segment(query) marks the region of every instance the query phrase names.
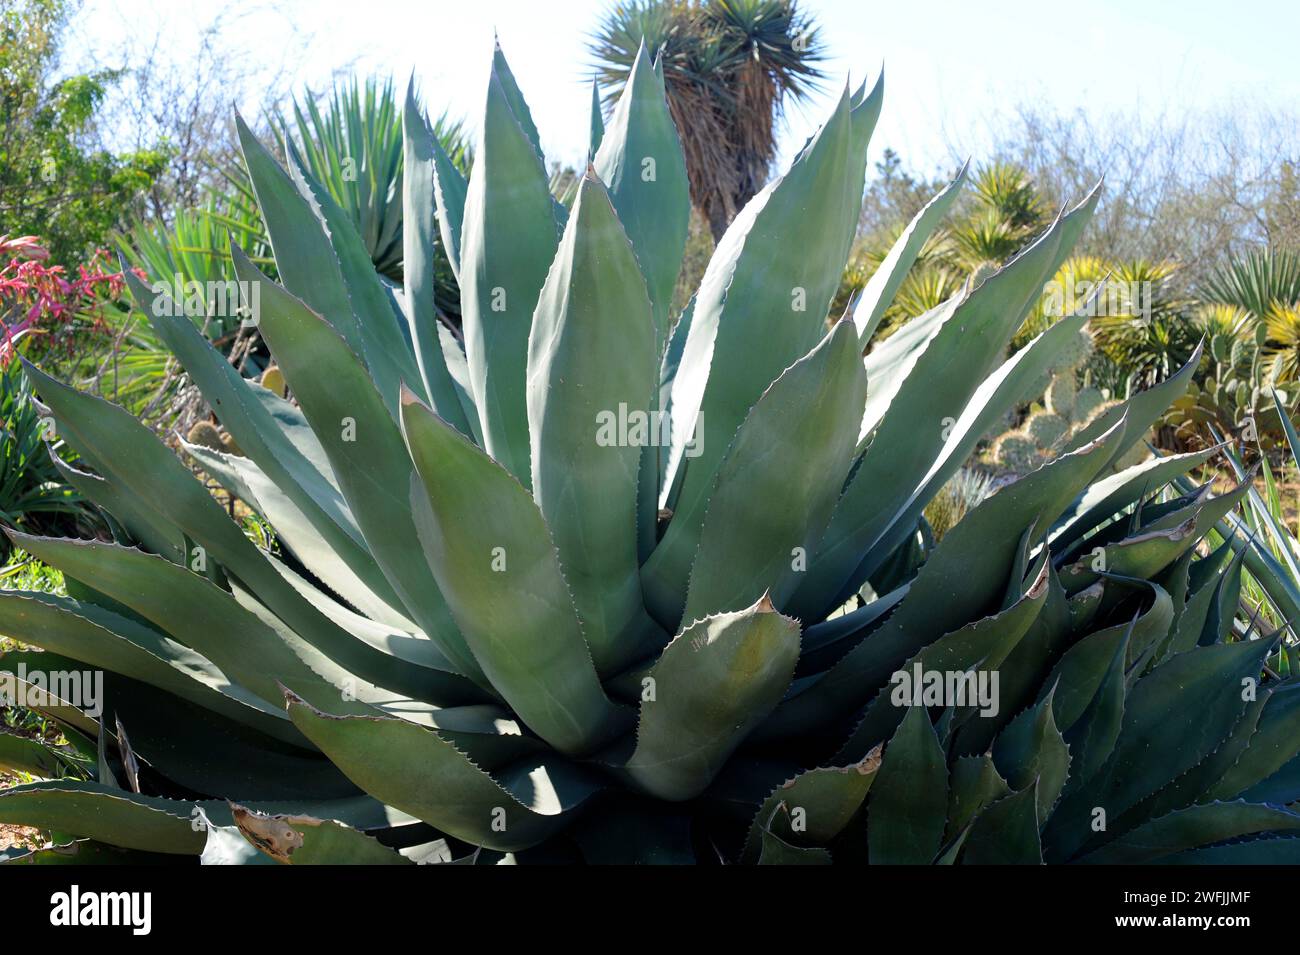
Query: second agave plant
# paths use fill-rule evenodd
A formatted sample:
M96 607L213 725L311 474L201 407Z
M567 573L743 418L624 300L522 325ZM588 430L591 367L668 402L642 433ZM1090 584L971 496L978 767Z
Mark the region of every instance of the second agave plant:
M279 284L232 247L234 271L258 296L258 326L286 379L291 401L242 378L189 322L137 282L138 304L205 396L242 454L188 446L187 453L276 529L276 550L253 544L176 456L126 412L27 369L77 462L59 471L114 519L115 540L74 541L11 533L20 547L64 571L69 595L0 593L0 630L34 647L0 658L0 672L88 758L66 771L42 741L4 742L0 760L36 778L0 793L0 820L48 831L52 845L23 858L256 863L490 861L866 863L1275 860L1295 857L1300 696L1275 667L1280 639L1232 627L1241 563L1196 545L1245 492L1151 497L1214 451L1117 466L1186 383L1194 364L1087 423L1055 459L982 501L930 547L923 509L1079 334L1087 310L1065 317L1007 358L1006 346L1092 216L1096 194L1062 215L1006 265L875 343L875 331L921 247L960 191L964 173L920 212L843 316L827 314L851 245L882 85L845 92L818 133L729 226L684 314L670 311L690 214L684 165L658 66L643 48L568 208L553 200L529 108L498 49L468 180L447 159L412 100L406 104L402 289L386 287L347 217L302 165L286 169L242 126L245 162L272 242ZM464 340L436 321L432 268L436 234L458 277ZM102 674L102 706L38 693L47 674Z

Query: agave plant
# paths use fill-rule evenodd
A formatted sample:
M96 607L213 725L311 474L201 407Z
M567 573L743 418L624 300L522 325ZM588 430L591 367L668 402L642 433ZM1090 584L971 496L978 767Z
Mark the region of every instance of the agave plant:
M260 297L259 326L288 382L292 403L240 377L189 321L134 283L144 309L248 457L191 447L190 453L276 528L281 557L253 544L174 455L125 412L28 369L80 464L60 468L131 536L112 543L11 535L66 576L70 596L0 593L0 629L44 650L3 657L7 672L103 671L103 714L94 720L64 695L36 703L99 760L76 777L37 780L0 792L0 819L58 832L84 860L201 856L206 862L353 862L488 861L993 862L1276 859L1294 856L1291 766L1299 746L1297 693L1269 667L1279 642L1231 627L1239 565L1195 547L1243 493L1148 498L1212 452L1112 469L1187 381L1192 365L1095 420L1050 463L980 502L931 549L919 547L923 508L1086 321L1068 315L1006 361L1006 344L1087 223L1098 197L1088 196L1003 268L863 353L903 277L961 182L920 213L846 314L828 330L825 316L848 253L882 86L846 94L787 171L750 202L722 240L685 315L667 310L688 225L687 179L659 68L643 50L569 211L553 201L528 108L498 50L469 182L440 160L413 100L405 104L405 276L400 301L387 296L354 229L323 188L301 169L288 176L244 126L239 131L283 284L272 282L234 245L233 269ZM460 279L466 350L434 321L430 249L438 230ZM926 674L998 686L991 699L931 700ZM924 683L899 706L900 678Z
M1300 544L1294 512L1284 504L1282 489L1266 454L1260 454L1256 468L1262 478L1262 489L1251 486L1240 511L1227 514L1212 534L1217 541L1230 541L1233 548L1239 552L1246 572L1248 587L1258 599L1251 612L1264 614L1275 623L1287 625L1293 632L1300 617ZM1268 398L1283 448L1278 474L1283 476L1300 470L1300 438L1293 423L1294 409L1288 409L1284 394L1274 388ZM1224 443L1226 460L1240 481L1251 475L1240 454L1250 442L1244 441L1235 448L1211 425L1212 433ZM1293 646L1278 661L1279 672L1289 675L1300 674L1300 657ZM1184 476L1177 482L1184 490L1191 485Z
M396 282L402 282L404 241L402 172L404 159L402 105L391 80L368 79L333 87L324 111L312 97L293 104L292 119L285 115L276 116L277 137L282 151L297 150L303 165L339 204L358 231L377 271ZM469 141L460 123L443 114L432 119L432 135L449 162L462 172L469 168ZM458 318L459 295L440 238L435 236L435 302L446 313Z

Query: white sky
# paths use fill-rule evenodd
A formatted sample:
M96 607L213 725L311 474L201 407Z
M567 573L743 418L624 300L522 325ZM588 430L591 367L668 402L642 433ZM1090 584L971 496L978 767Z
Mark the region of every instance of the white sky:
M1294 108L1300 103L1300 72L1295 51L1300 32L1300 5L1292 0L1094 0L1089 4L1059 0L914 0L900 4L857 0L802 0L821 22L831 55L825 96L790 113L783 141L787 158L823 117L847 70L856 81L886 65L886 106L871 149L873 162L886 144L900 152L908 166L930 172L949 169L953 150L977 150L989 115L1036 99L1067 113L1083 107L1096 116L1137 108L1147 113L1178 112L1238 103ZM481 109L494 27L531 107L549 158L575 165L586 148L589 73L585 39L609 0L278 0L242 19L227 40L236 50L272 67L282 62L290 23L314 37L309 56L294 69L297 81L319 85L334 68L352 63L359 71L392 73L402 82L413 69L432 112L442 107L475 123ZM128 35L165 38L156 51L186 70L196 31L229 5L209 0L87 0L77 22L77 50L88 44L110 57Z

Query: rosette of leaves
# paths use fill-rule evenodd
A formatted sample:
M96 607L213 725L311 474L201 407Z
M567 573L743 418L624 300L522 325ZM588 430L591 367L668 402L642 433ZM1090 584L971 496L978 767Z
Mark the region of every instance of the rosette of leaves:
M241 378L187 319L153 314L150 290L135 282L141 304L246 457L192 446L190 453L275 528L280 557L254 545L169 449L129 415L29 367L34 385L81 461L58 467L124 531L113 543L12 535L25 549L63 571L70 595L0 593L0 629L44 651L3 657L0 670L104 672L104 713L94 718L60 698L43 707L68 735L103 754L81 777L47 778L0 792L0 821L36 826L70 845L33 859L390 864L443 861L999 862L1278 859L1295 853L1287 774L1300 743L1292 685L1271 675L1277 638L1248 639L1230 627L1239 564L1195 549L1241 493L1143 499L1209 457L1205 452L1109 471L1186 384L1190 367L1095 418L1054 459L971 509L902 584L855 610L845 603L914 542L923 508L1087 320L1069 315L1007 359L1005 345L1090 218L1097 196L1088 196L1006 265L861 355L957 181L921 213L843 319L827 329L826 314L849 250L881 88L848 91L787 171L758 194L728 228L685 315L668 313L690 212L685 173L659 70L643 51L568 211L553 202L529 110L498 50L469 181L442 160L414 103L405 108L406 271L402 296L387 296L354 229L304 169L282 169L245 128L242 145L276 255L277 284L233 248L235 273L260 285L260 328L297 404ZM893 705L893 675L915 668L998 678L997 707ZM460 278L465 350L435 322L429 249L437 230ZM632 439L639 411L672 415L667 444ZM597 439L613 413L628 440Z

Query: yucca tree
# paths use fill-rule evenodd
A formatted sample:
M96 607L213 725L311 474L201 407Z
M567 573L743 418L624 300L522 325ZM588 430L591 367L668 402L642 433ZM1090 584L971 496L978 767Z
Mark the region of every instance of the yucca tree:
M956 204L949 221L933 229L920 252L915 267L904 279L885 318L886 331L890 331L897 322L930 310L952 296L972 277L978 279L1005 263L1051 223L1044 201L1026 170L1012 163L997 161L978 166L971 174L964 165L957 175L958 180L972 179L972 187L964 202ZM857 253L846 275L850 287L863 272L869 274L886 259L893 243L869 239ZM1029 340L1025 330L1041 331L1042 323L1034 320L1042 310L1034 310L1017 339L1017 345Z
M1011 262L862 354L925 238L959 191L955 183L918 216L845 316L828 329L825 315L847 258L881 86L844 95L806 149L730 226L684 316L667 310L687 230L689 188L659 69L643 49L569 211L553 201L527 106L498 50L474 164L467 184L439 157L423 116L406 102L405 284L395 309L347 217L305 170L287 174L241 123L243 148L284 284L272 282L234 245L234 269L260 299L259 327L289 383L293 404L241 378L197 330L138 282L139 302L248 456L188 450L277 529L279 556L254 545L168 449L125 412L28 369L79 464L58 466L125 529L121 542L10 536L64 573L70 596L0 593L0 630L46 651L6 655L0 666L13 675L92 668L106 672L105 712L93 719L65 698L39 701L78 752L101 752L93 768L61 779L47 745L29 740L3 749L5 763L44 778L0 792L0 819L59 832L82 860L201 858L210 862L610 861L853 862L1229 861L1292 858L1299 693L1277 674L1278 640L1232 629L1239 564L1195 548L1244 493L1149 497L1213 452L1113 469L1187 380L1192 365L1095 420L1053 461L981 502L929 549L921 510L1086 321L1072 313L1006 360L1006 344L1089 220L1098 197L1089 195ZM435 321L429 249L438 230L460 278L466 349ZM917 672L999 684L991 700L897 699L898 678ZM664 431L643 426L656 410L676 423Z
M718 242L734 217L767 182L775 156L779 121L786 99L799 100L818 87L824 50L819 30L794 0L632 0L614 5L590 40L597 84L605 90L605 101L613 105L628 81L641 42L661 59L670 111L681 136L692 200Z
M1272 383L1280 385L1300 381L1300 252L1291 249L1269 247L1249 250L1226 261L1203 283L1200 293L1205 302L1242 309L1252 321L1265 328L1266 334L1261 353L1266 362L1267 374Z
M1251 249L1223 263L1205 282L1200 292L1202 299L1209 302L1228 304L1245 310L1257 319L1263 319L1273 306L1300 303L1300 252L1284 248Z

